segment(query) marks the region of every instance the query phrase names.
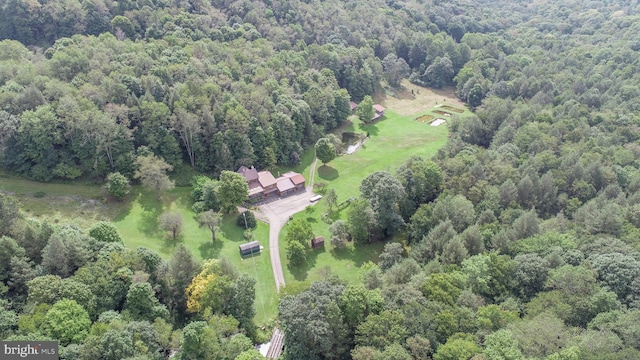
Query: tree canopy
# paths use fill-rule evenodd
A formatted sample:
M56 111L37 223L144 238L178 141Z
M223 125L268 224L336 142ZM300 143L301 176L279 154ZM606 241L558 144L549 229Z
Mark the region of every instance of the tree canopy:
M329 224L294 220L285 236L288 259L305 279L280 299L278 321L285 335L285 359L640 359L640 265L640 167L638 6L630 1L382 1L203 1L179 2L6 0L0 4L0 174L45 182L105 183L106 194L125 201L130 178L158 196L174 186L187 186L193 173L193 209L215 237L218 210L229 214L247 199L247 182L234 171L241 166L294 168L307 159L305 151L320 143L319 159L327 163L340 143L329 133L349 127L350 102L359 103L355 116L373 130L374 103L406 95L404 78L415 85L431 87L440 108L439 94L455 94L472 112L447 116L448 139L432 159L413 158L365 176L359 190L343 203L330 205ZM256 280L229 270L216 259L200 264L182 243L171 244L172 254L124 247L137 239L122 238L109 224L95 221L85 228L37 218L33 205L21 205L0 188L0 336L4 339L55 339L61 342L61 359L155 359L169 349L178 349L176 359L256 358L248 343L266 339L253 322ZM304 270L327 255L353 260L353 277L310 283L326 273ZM308 241L317 233L331 234L331 245L323 255L309 252ZM386 121L413 121L409 118L391 116ZM372 140L385 135L371 130Z

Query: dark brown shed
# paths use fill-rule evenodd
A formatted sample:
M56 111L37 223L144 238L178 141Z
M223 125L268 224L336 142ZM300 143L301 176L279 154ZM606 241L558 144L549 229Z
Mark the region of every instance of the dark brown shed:
M311 240L311 247L314 249L322 247L324 247L324 237L320 236L318 236Z

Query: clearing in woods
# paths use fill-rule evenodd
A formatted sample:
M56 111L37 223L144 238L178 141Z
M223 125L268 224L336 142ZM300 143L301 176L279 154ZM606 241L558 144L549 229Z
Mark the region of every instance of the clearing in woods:
M405 116L417 115L429 110L438 105L449 105L463 109L467 106L455 96L455 88L451 87L440 89L432 89L423 87L413 84L406 79L401 81L402 89L386 90L386 93L377 93L375 99L384 106L391 109L398 114Z

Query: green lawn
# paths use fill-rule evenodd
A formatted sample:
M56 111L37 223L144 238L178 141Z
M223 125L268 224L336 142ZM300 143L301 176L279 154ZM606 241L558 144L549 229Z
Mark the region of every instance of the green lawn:
M340 156L325 166L317 164L315 183L324 182L327 189L334 188L338 196L338 203L359 194L359 186L364 178L377 170L385 170L393 172L405 161L413 155L430 158L446 143L448 134L446 125L435 127L415 121L415 116L407 117L401 116L389 110L384 117L373 124L361 125L357 119L344 125L341 131L355 131L369 133L370 137L358 151L353 154ZM286 259L285 243L286 225L280 236L280 251L284 269L285 282L295 284L295 281L312 282L323 278L327 269L349 283L360 282L361 266L368 261L378 262L378 255L385 244L381 242L365 245L351 246L347 249L336 251L330 245L329 225L321 220L322 213L328 211L322 199L319 204L307 211L296 214L293 218L304 218L311 224L315 234L325 236L325 249L309 250L309 260L307 266L300 268L290 268ZM334 214L333 218L345 218L348 208L338 214ZM308 174L308 164L306 168L300 167L295 170Z
M142 246L149 248L157 252L166 259L170 257L175 246L179 243L184 244L199 260L224 257L234 264L239 271L256 278L256 323L260 325L275 317L277 313L277 296L273 274L271 267L269 251L269 228L267 224L259 222L254 234L255 239L259 241L264 248L261 254L243 259L239 256L238 246L246 241L243 236L243 228L236 225L236 215L225 216L222 224L216 234L216 242L212 241L210 231L206 228L200 228L197 223L189 201L190 188L177 188L168 193L164 194L162 203L157 201L153 192L139 191L128 207L113 220L118 228L127 246L131 248ZM182 235L178 239L174 240L158 228L157 217L165 211L172 211L180 213L183 219Z
M137 186L133 187L130 196L123 202L107 201L100 187L95 185L38 183L11 176L0 172L0 190L10 194L20 201L25 212L34 217L48 218L55 222L69 222L87 228L97 220L113 221L121 233L126 245L131 248L142 246L155 250L166 259L170 258L172 250L178 242L187 246L198 259L225 257L235 264L239 271L257 278L256 295L256 324L264 324L277 316L277 296L270 262L268 238L268 225L260 223L253 236L265 247L261 254L244 260L239 257L238 245L244 241L242 228L235 225L235 217L226 217L217 235L217 240L212 242L209 230L198 228L188 198L189 188L177 188L163 195L162 202L157 201L154 195ZM363 125L356 120L351 120L342 126L341 131L352 131L369 133L370 137L356 154L339 156L326 166L318 165L314 180L336 190L340 202L352 196L358 196L360 183L369 174L378 170L394 171L398 166L412 155L430 158L447 141L447 126L432 127L427 124L414 121L414 117L403 117L389 110L385 117L373 124ZM326 206L322 200L318 205L294 216L307 219L311 223L315 234L324 236L326 240L325 248L309 252L309 263L304 269L289 269L283 240L287 230L282 231L280 251L287 283L308 282L323 279L327 268L348 282L359 282L362 264L368 261L376 261L384 243L378 243L359 246L340 251L333 250L330 244L328 225L321 220L321 214L326 211ZM177 211L182 215L184 222L182 236L176 240L169 239L167 235L158 229L157 217L166 210ZM292 170L302 173L307 177L314 158L314 152L312 147L303 154L300 165L293 168L276 168L274 173ZM334 218L343 218L347 215L345 210L338 214Z
M308 260L305 267L291 268L288 263L286 256L286 243L285 238L287 231L286 225L281 233L279 250L286 284L290 285L296 282L304 282L309 284L313 282L323 280L326 276L327 271L350 283L360 282L361 266L368 261L377 262L379 254L384 246L383 241L355 247L351 246L343 250L336 250L331 247L329 225L320 220L321 214L325 210L324 206L314 206L309 210L301 212L293 216L294 219L303 219L308 221L311 225L315 235L325 236L325 247L313 250L308 250Z
M348 155L343 155L323 166L318 163L315 182L323 182L327 184L327 188L333 188L337 192L339 201L344 200L349 197L358 195L361 181L368 175L378 170L394 171L405 161L413 155L430 158L446 143L448 132L446 125L435 127L429 126L429 124L416 122L413 117L406 117L400 116L388 110L385 117L373 124L365 125L358 123L354 124L356 131L369 133L370 137L356 153Z

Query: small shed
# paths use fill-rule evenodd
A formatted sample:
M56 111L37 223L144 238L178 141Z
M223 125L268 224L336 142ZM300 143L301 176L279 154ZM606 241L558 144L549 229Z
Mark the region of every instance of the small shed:
M239 249L241 257L251 255L255 253L260 253L261 250L260 245L258 241L254 241L252 242L251 242L239 245Z
M318 236L311 240L311 247L314 249L322 247L324 247L324 237L320 236Z

